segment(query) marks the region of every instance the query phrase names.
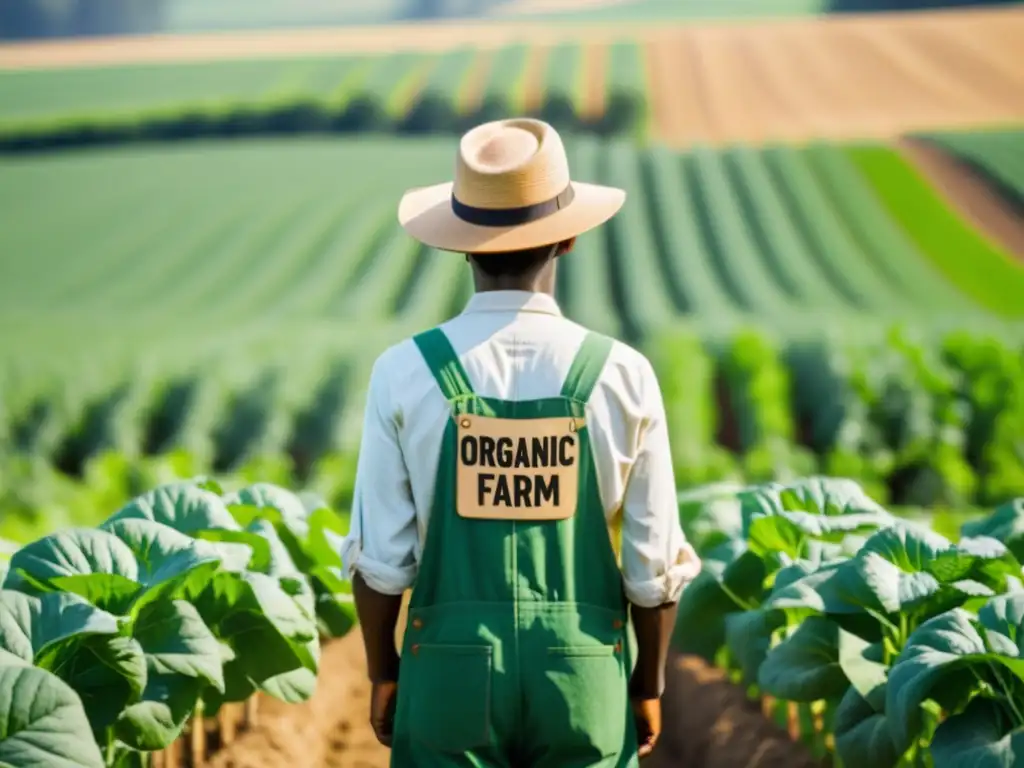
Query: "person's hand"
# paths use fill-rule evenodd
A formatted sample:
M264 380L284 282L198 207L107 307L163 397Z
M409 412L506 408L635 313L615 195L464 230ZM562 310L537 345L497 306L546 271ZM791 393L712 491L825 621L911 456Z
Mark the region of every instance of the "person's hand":
M371 702L370 723L379 742L386 747L391 747L396 703L397 699L397 683L392 681L373 682L371 694Z
M660 735L662 727L661 707L660 698L635 698L631 701L636 727L638 743L638 755L641 760L651 754Z

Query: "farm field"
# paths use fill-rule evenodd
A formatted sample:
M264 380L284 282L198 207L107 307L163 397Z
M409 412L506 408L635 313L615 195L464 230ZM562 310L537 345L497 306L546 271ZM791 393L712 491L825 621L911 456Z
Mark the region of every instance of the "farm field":
M579 115L601 114L613 93L636 94L650 116L644 125L649 138L681 148L695 142L720 143L821 138L889 138L903 133L1024 121L1024 73L1018 65L1018 41L1024 34L1024 11L1012 9L891 16L883 23L870 16L776 22L759 25L591 25L578 28L510 22L492 26L440 25L403 35L401 28L307 33L168 38L159 40L19 45L0 49L0 89L0 128L66 117L90 118L97 122L141 110L189 110L265 104L289 97L337 106L359 94L370 94L394 110L412 109L420 92L432 88L458 110L471 112L485 93L503 98L509 109L529 110L554 94L564 96ZM397 54L363 57L384 47L402 49ZM203 62L212 56L244 60ZM331 53L344 49L346 59Z
M909 766L925 748L936 755L936 768L953 768L963 748L1006 759L1024 724L1014 720L1017 681L998 670L1015 671L1024 596L1020 585L1023 506L1020 500L964 525L951 540L893 515L848 479L811 477L780 484L699 488L680 504L684 527L709 567L684 591L677 644L690 658L672 657L665 707L666 732L653 765L689 764L717 768L758 757L758 765L816 766L833 743L844 765ZM194 756L208 753L194 734L209 727L224 746L209 766L251 768L300 757L306 767L387 766L387 752L372 743L365 717L368 692L350 595L337 575L337 542L345 524L318 498L265 484L230 487L208 479L167 484L131 500L94 527L58 531L12 552L4 577L0 613L13 629L0 638L0 681L31 705L20 722L33 739L19 766L38 768L71 747L81 768L165 765L182 733ZM917 706L941 695L914 678L914 658L935 641L930 632L951 638L950 658L931 665L928 674L959 681L960 705L945 718ZM225 740L224 719L231 707L259 698L259 719ZM121 660L88 674L75 673L86 656ZM684 706L686 689L703 695L708 707ZM717 729L741 726L744 738L721 740ZM871 720L873 739L857 738L857 725ZM914 574L919 587L910 594L895 587ZM19 734L0 741L0 751L19 747ZM975 665L967 681L954 676L962 664ZM792 742L759 709L789 731ZM46 649L20 641L19 631ZM45 717L57 705L61 718Z
M180 768L212 753L209 768L384 768L389 760L366 724L369 690L349 586L339 571L370 364L388 344L458 313L472 290L464 259L416 245L398 229L394 207L403 188L448 177L454 134L470 122L517 112L541 115L563 129L575 177L628 187L627 208L559 264L558 300L570 317L636 345L651 357L664 393L682 523L706 567L684 596L665 702L665 735L650 768L971 768L1020 762L1024 559L1024 187L1023 14L1020 9L744 23L755 14L810 15L825 10L819 0L715 0L727 22L666 23L705 15L708 2L652 0L557 9L562 0L525 0L498 24L459 24L54 43L0 46L0 721L0 764L47 768L73 754L76 768ZM225 14L251 10L252 27L272 23L284 5L191 0L181 29L223 27ZM374 22L394 9L361 1L343 10ZM313 14L340 11L318 0L304 2Z
M403 186L430 182L448 172L447 140L342 142L320 139L273 145L257 141L16 158L4 161L0 200L11 222L0 234L0 250L9 255L0 272L2 339L0 454L29 455L43 466L11 460L6 467L9 506L28 510L46 492L76 513L98 506L88 491L52 476L53 468L84 475L101 488L124 481L147 456L194 470L268 475L284 484L310 481L340 509L347 505L369 364L388 343L454 315L470 295L469 275L461 258L416 246L395 224L393 206ZM821 471L855 477L880 501L916 506L989 504L1024 489L1014 439L1022 415L1009 406L1024 383L1021 366L1024 267L935 197L912 217L886 190L896 183L922 183L897 152L878 144L700 148L685 153L580 137L568 143L577 176L629 187L631 204L605 230L585 235L560 268L559 298L569 317L647 348L657 363L671 407L679 483L684 487L730 478L757 481ZM37 529L37 520L8 515L0 535L22 540ZM950 258L940 227L959 233L947 245L973 253L971 265ZM105 225L132 210L123 227Z

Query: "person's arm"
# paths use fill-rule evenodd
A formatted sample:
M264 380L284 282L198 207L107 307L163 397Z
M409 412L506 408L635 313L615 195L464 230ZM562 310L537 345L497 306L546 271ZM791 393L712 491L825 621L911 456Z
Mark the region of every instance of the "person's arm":
M675 601L651 608L646 608L631 604L630 609L638 646L638 651L635 668L629 684L629 696L635 700L659 699L665 688L665 670L667 666L669 645L675 624L678 606Z
M352 580L354 597L366 651L369 677L374 682L397 681L398 656L394 638L403 592L413 585L416 570L414 554L417 542L416 518L406 465L401 450L389 392L389 371L396 367L387 360L401 350L391 349L374 365L368 390L354 492L351 525L342 553L345 575Z
M353 590L359 622L363 635L369 677L372 683L393 682L398 681L399 657L395 644L395 633L402 602L402 595L388 595L377 592L368 586L358 571L353 578Z
M663 693L668 652L677 614L677 606L682 590L701 571L699 558L686 540L679 521L678 504L664 404L655 374L648 363L644 367L641 389L644 415L639 431L636 458L630 470L624 491L623 511L622 564L625 587L638 644L638 658L630 684L630 695L635 699L656 699Z

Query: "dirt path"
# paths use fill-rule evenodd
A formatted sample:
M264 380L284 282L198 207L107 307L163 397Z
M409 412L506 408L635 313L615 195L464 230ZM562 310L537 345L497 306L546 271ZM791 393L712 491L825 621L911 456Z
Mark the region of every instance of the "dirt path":
M991 239L1024 261L1024 218L1018 210L969 166L950 154L924 141L905 139L897 143L898 148L925 176L931 183L957 210L979 230L989 235Z
M361 634L356 630L341 640L330 643L324 649L318 690L310 701L300 705L287 705L265 697L261 704L259 724L209 761L204 768L388 768L389 751L377 743L367 722L369 686L365 679L365 663ZM794 743L718 671L698 660L680 657L671 660L663 706L664 733L661 745L644 767L653 768L815 768L816 764L804 747Z
M757 705L747 699L740 689L728 682L722 672L695 658L678 656L671 659L663 705L664 726L662 741L643 768L815 768L820 765L803 745L791 741L788 735L762 715Z
M261 702L259 724L208 762L206 768L388 768L389 752L377 743L368 722L369 685L365 675L365 660L360 632L354 631L342 639L325 645L322 657L317 691L310 701L297 705L287 705L265 696Z

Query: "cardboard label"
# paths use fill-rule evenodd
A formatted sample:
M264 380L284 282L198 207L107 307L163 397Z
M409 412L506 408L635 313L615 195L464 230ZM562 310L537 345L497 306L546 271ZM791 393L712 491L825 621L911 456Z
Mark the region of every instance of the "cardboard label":
M470 415L457 416L457 513L466 518L514 520L564 520L575 514L578 494L579 462L579 430L584 424L584 419L566 417L531 419L507 419Z

